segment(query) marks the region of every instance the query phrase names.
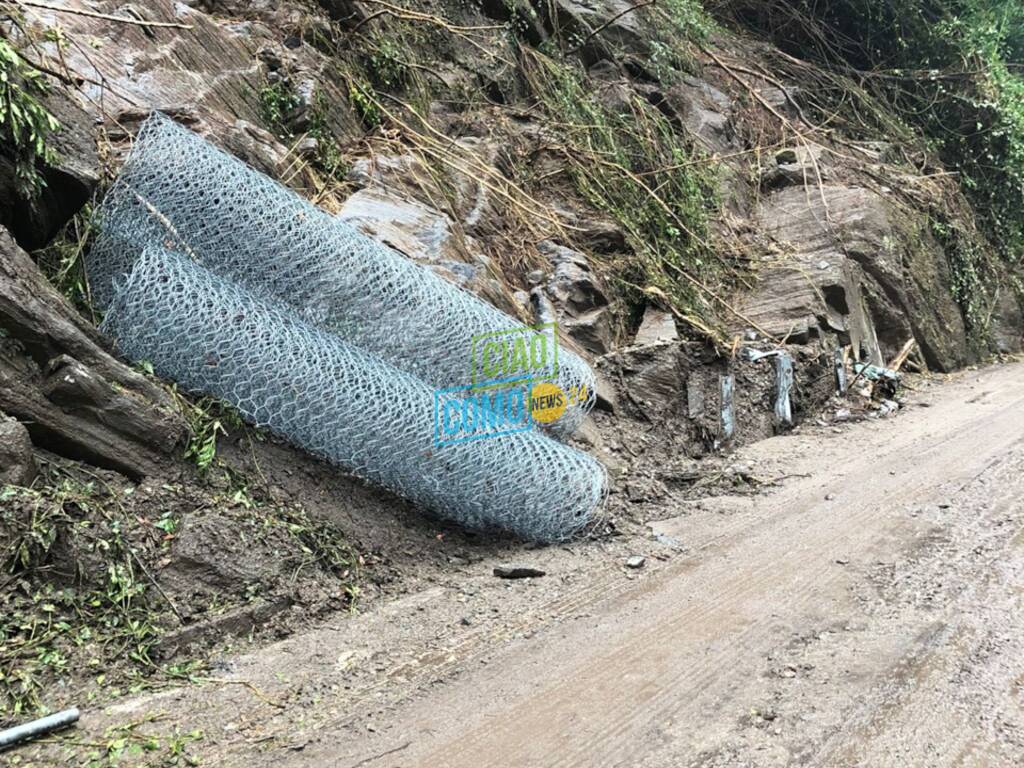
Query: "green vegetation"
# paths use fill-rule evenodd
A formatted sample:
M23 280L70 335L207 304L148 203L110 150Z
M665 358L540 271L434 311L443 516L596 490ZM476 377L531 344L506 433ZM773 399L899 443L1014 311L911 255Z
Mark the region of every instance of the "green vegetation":
M718 0L714 8L762 34L767 34L788 53L813 62L840 76L808 96L819 115L844 124L876 137L899 140L910 138L907 125L924 136L958 178L989 245L980 244L969 232L971 225L951 223L949 214L940 214L934 231L946 246L954 276L954 294L975 336L985 336L995 285L1003 280L1015 285L1024 260L1024 32L1024 4L1018 0L848 0L826 3L805 1L761 3L750 0Z
M0 715L17 715L38 710L42 704L39 694L48 680L69 674L68 663L73 649L89 650L87 664L100 670L104 657L126 658L139 665L152 665L149 653L158 636L154 617L147 605L148 584L127 533L134 526L127 516L111 506L94 484L66 478L40 491L8 486L0 490L0 575L5 586L18 581L23 588L0 593L0 613L5 617L0 626ZM46 580L35 581L34 574L48 572Z
M374 95L372 86L364 82L350 81L348 95L351 103L366 130L374 130L380 127L383 121L382 112Z
M49 245L33 254L37 262L52 284L86 317L98 324L99 319L92 302L85 269L84 254L90 240L94 233L93 214L93 205L87 204L75 215L62 232Z
M704 40L714 30L714 23L698 0L665 0L654 7L662 13L668 27L676 36L676 41L680 43L687 43L696 40Z
M208 471L216 458L218 437L226 435L228 429L240 430L245 426L241 416L236 409L216 398L208 396L193 398L186 397L177 392L176 387L172 387L171 392L189 425L190 433L184 456L188 460L192 461L202 473ZM143 370L152 375L152 368L144 365Z
M716 180L712 165L678 133L660 111L635 95L616 110L595 98L579 68L571 62L534 53L524 55L526 78L564 144L561 148L576 189L588 203L610 215L622 226L634 254L609 265L611 282L621 290L627 306L646 294L667 300L693 325L707 332L709 319L722 309L714 304L712 291L731 275L726 263L715 254L709 242L709 219L717 211Z
M301 104L300 97L292 88L290 83L282 78L272 83L265 84L259 93L260 101L263 111L263 116L271 130L281 138L294 138L294 133L289 129L290 116Z
M331 179L342 175L344 163L328 123L329 104L321 90L314 93L312 106L307 115L308 124L304 132L298 134L294 127L294 117L302 104L302 100L287 77L264 85L259 94L264 119L272 132L280 139L292 143L301 135L316 139L316 150L312 158L313 164Z
M200 730L183 733L174 725L168 734L153 735L147 726L160 720L156 715L150 715L138 721L106 728L102 742L87 744L87 750L79 758L85 768L121 768L134 765L144 765L156 768L181 768L200 765L198 759L189 754L192 745L205 739L204 733Z
M47 93L47 84L43 75L24 60L7 41L0 38L0 149L13 164L19 194L28 199L39 194L45 183L37 168L37 163L55 163L55 154L47 143L48 137L60 127L58 122L38 100Z
M142 494L129 483L106 479L81 467L52 467L36 489L11 486L0 488L0 666L0 719L35 714L54 705L54 684L85 689L79 700L88 702L179 680L192 680L203 665L201 658L177 658L170 664L159 664L153 649L182 614L198 620L264 598L291 593L299 579L330 591L331 606L353 606L359 593L355 580L361 561L340 530L329 522L312 519L303 507L275 502L265 491L251 489L248 478L226 467L209 481L209 491L167 484ZM161 582L162 568L175 560L175 543L188 525L221 526L242 541L262 576L217 592L212 604L204 604L202 583L169 596Z

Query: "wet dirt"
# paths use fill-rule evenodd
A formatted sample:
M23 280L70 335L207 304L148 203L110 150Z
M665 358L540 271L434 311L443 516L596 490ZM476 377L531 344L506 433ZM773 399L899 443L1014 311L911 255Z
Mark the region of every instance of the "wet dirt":
M822 765L841 766L1021 765L1024 757L1024 510L1020 497L1024 464L1024 364L973 370L912 395L897 418L833 426L815 426L746 446L717 465L721 481L691 498L686 478L655 492L619 490L610 502L616 535L549 549L480 541L396 509L388 522L368 526L359 547L382 555L381 573L390 573L356 616L336 614L280 642L241 654L235 649L218 658L218 681L132 698L84 715L77 738L99 738L112 726L158 714L164 717L140 729L148 733L202 728L203 737L188 747L200 764L223 766L473 766L629 766L633 767ZM362 528L359 516L380 514L380 498L367 490L366 504L345 505L351 531ZM493 577L498 564L539 568L546 576L512 581ZM309 499L326 515L338 489L305 485ZM51 744L22 753L36 765L64 764ZM262 468L271 485L287 482L286 462L277 472L265 455ZM647 558L641 568L625 567L633 554ZM621 451L638 443L620 432Z

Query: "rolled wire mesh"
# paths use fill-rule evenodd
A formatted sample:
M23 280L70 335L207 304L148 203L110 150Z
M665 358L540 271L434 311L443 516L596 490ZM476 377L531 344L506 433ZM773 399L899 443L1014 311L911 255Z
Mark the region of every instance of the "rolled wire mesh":
M157 374L176 381L187 390L211 394L235 406L246 419L416 503L442 517L473 529L507 531L528 539L547 542L566 540L589 524L607 489L606 471L595 459L538 432L529 431L438 447L435 441L434 390L417 378L386 363L374 355L297 318L288 306L262 298L198 265L185 256L153 246L145 249L111 297L101 330L116 341L121 352L132 360L150 362Z
M188 253L214 273L240 283L259 295L271 296L290 304L305 321L327 330L435 386L446 387L475 383L471 360L474 339L524 328L520 322L324 211L156 112L142 127L120 175L99 209L100 234L86 261L93 294L100 307L111 301L118 276L126 274L147 244L162 243ZM557 372L550 376L573 401L551 430L566 435L580 424L596 400L594 376L586 362L566 348L557 349Z

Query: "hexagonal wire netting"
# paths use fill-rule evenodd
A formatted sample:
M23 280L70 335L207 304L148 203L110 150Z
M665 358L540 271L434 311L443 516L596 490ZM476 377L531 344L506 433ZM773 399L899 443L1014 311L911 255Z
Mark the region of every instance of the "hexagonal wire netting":
M516 329L512 318L366 237L159 115L147 121L123 173L100 209L101 234L86 259L94 295L107 312L101 327L130 359L151 361L156 371L190 390L212 394L236 406L246 419L468 528L505 530L535 541L561 541L588 526L608 487L604 468L589 456L533 431L438 446L437 387L468 384L467 354L454 351L471 345L474 335ZM566 432L581 420L594 400L592 371L577 356L561 351L556 381L564 388L587 387L587 396L559 421Z
M150 361L156 372L190 390L211 394L237 407L243 417L444 517L472 529L508 531L528 539L549 542L568 539L589 524L606 491L606 471L595 459L534 430L437 448L433 415L434 390L412 375L388 365L379 358L297 318L286 305L272 303L212 273L180 254L152 246L144 251L111 300L101 328L129 359Z
M119 177L97 213L101 232L86 260L94 298L101 308L113 298L117 278L127 274L145 247L158 242L192 255L202 265L260 295L274 297L291 305L303 320L325 329L439 388L473 384L473 339L524 328L517 320L355 229L157 112L144 123ZM550 429L557 434L569 434L582 422L597 398L590 366L568 349L559 348L555 380L564 392L578 397Z

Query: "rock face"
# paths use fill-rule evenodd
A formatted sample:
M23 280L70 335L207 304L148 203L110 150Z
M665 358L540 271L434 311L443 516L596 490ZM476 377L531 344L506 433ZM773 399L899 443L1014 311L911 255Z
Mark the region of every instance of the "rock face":
M635 11L637 4L628 0L555 0L551 5L556 11L550 15L549 24L553 32L569 38L571 33L584 37L589 36L602 27L600 34L604 40L627 47L632 51L641 52L647 50L647 36L640 23L638 15Z
M552 268L549 279L543 289L544 293L553 305L554 319L558 322L560 329L585 350L597 356L610 351L612 344L611 331L608 316L608 300L585 255L549 241L542 241L537 248L548 260Z
M880 364L893 356L911 336L916 338L930 367L949 371L969 359L962 316L949 291L950 277L942 250L921 227L915 229L912 222L898 220L889 204L878 194L863 188L826 186L821 190L828 207L815 189L791 186L767 197L757 214L762 228L778 242L784 254L780 262L761 271L758 289L745 298L744 313L773 335L798 343L835 333L864 357Z
M634 339L634 345L648 345L657 343L678 341L679 337L674 318L671 313L662 311L654 307L648 306L645 310L641 325Z
M425 165L421 159L412 155L377 154L354 162L346 179L361 188L372 188L378 195L395 198L414 200L434 210L443 204L436 201L442 196L433 171ZM445 215L450 219L452 227L459 228L472 235L484 234L493 223L490 218L501 215L494 205L489 189L477 179L450 167L445 167L443 183L448 193L444 201ZM476 137L464 137L453 142L457 152L478 163L493 167L495 148Z
M101 41L90 50L82 51L71 45L61 55L72 71L89 75L81 90L90 105L103 104L108 114L115 115L124 109L155 108L172 111L190 106L201 117L217 116L223 123L238 118L258 125L263 111L259 96L265 83L265 69L256 52L268 47L279 50L282 64L292 68L298 83L306 72L333 102L343 106L346 102L336 82L319 74L326 60L297 34L305 25L309 36L320 18L298 3L236 3L218 0L193 1L188 4L171 0L148 0L144 5L145 16L156 21L174 22L192 27L188 30L120 25L85 16L37 12L42 21L58 22L70 35ZM325 115L332 129L341 134L359 125L348 111L338 108ZM226 16L246 19L227 22L219 20ZM88 10L87 4L75 2L71 4Z
M730 113L733 105L732 101L727 95L704 80L688 76L680 82L670 86L664 95L664 103L671 110L670 115L679 121L684 129L708 150L723 152L733 147Z
M27 430L22 424L0 412L0 486L7 485L28 486L36 476L37 469L32 451L32 444Z
M1024 329L1024 307L1021 299L1008 290L1003 290L1000 295L994 312L993 323L993 335L996 351L1002 354L1012 354L1020 352L1024 346L1024 334L1021 329Z
M969 359L961 314L950 296L948 267L939 244L886 196L869 190L869 180L891 176L886 145L858 143L860 151L840 162L830 136L808 125L791 95L797 92L765 46L721 32L706 44L728 56L717 64L694 48L687 72L653 54L665 8L620 0L479 0L423 8L402 2L403 13L440 15L474 35L447 35L431 20L401 21L393 4L353 0L144 0L126 8L100 8L191 28L145 27L43 8L32 10L33 57L78 84L55 90L50 106L64 127L55 139L61 162L47 170L48 192L30 207L12 198L0 166L0 218L24 246L35 247L49 239L93 192L101 172L109 172L140 121L157 108L269 175L309 189L334 214L518 318L559 323L567 343L592 356L616 357L610 300L596 267L629 263L632 239L610 212L600 213L567 178L562 123L537 116L530 84L517 74L515 46L549 46L584 64L591 94L609 110L629 111L644 102L664 115L670 128L715 159L725 216L712 229L764 247L756 288L731 303L759 327L788 342L850 343L861 358L882 364L913 335L931 367L949 370ZM184 431L161 391L109 357L93 331L51 290L12 242L4 241L0 280L0 323L12 332L0 342L0 403L27 424L36 443L140 475L160 464ZM689 401L707 401L707 423L689 416L704 432L712 432L721 369L682 351L672 317L649 308L634 344L616 365L641 411L684 415ZM365 75L375 93L406 97L419 76L442 86L424 112L436 134L412 120L412 131L388 120L372 120L349 87ZM994 318L1000 349L1019 347L1020 308L1005 295ZM508 190L514 180L567 230L515 213ZM304 175L328 147L353 162L344 180L333 163L314 184ZM780 115L820 143L780 145ZM737 373L737 399L762 395L759 368L746 383ZM408 46L401 56L371 54L380 41ZM17 26L0 20L0 32L19 45L27 42ZM409 26L431 31L407 40L388 39ZM73 44L61 45L43 32L58 25ZM68 0L66 8L95 12L94 4ZM752 342L758 335L742 324L730 329Z
M117 470L135 478L167 468L171 457L186 435L186 425L166 392L112 357L103 347L96 330L63 299L5 230L0 229L0 330L0 409L27 424L33 442L54 452Z
M356 192L345 201L337 215L366 234L398 251L413 260L430 268L450 281L479 295L500 294L500 287L487 276L488 259L475 239L456 230L450 219L439 211L419 201L386 191L382 187L373 186Z
M99 180L101 171L94 136L93 119L63 92L54 91L44 100L44 104L59 122L62 128L47 140L56 155L56 164L39 169L45 184L36 198L29 200L20 198L14 185L15 174L10 162L0 153L0 224L8 229L23 247L33 249L44 246L89 199Z
M127 25L88 16L35 8L31 14L38 28L58 28L76 44L59 44L40 32L32 43L35 59L58 63L79 86L56 90L47 105L64 126L53 141L62 162L45 172L49 185L34 217L22 228L0 181L0 220L27 249L44 244L88 198L99 176L95 142L97 125L106 123L111 139L157 108L211 137L215 142L275 177L284 169L276 164L287 155L287 148L256 126L266 123L268 88L276 77L279 96L296 105L287 117L303 130L316 118L323 132L340 139L361 133L360 121L349 108L342 80L332 69L331 57L306 41L331 38L326 14L303 2L243 3L230 0L148 0L130 9L150 20L188 25L189 29ZM357 3L338 3L331 9L339 14L358 11ZM4 29L16 45L28 44L17 28ZM63 5L88 12L97 11L91 4L74 1Z
M768 190L797 185L802 186L820 180L828 180L830 173L828 166L821 162L824 151L822 147L810 143L805 146L799 146L782 150L775 154L774 164L769 163L762 171L761 180L761 187Z
M649 420L656 417L662 417L680 410L680 405L685 399L683 387L686 380L685 369L685 359L677 343L671 342L661 342L642 346L632 346L605 356L598 361L598 371L616 386L621 396L638 415Z

